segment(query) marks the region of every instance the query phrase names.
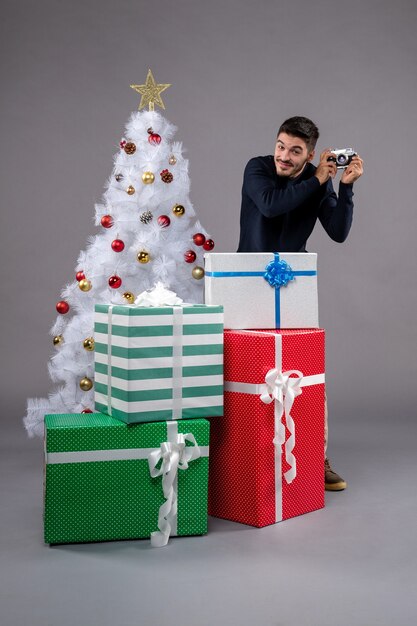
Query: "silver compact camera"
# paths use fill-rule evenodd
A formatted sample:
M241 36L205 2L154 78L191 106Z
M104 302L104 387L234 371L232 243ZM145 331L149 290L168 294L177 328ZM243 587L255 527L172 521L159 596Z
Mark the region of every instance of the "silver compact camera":
M334 155L328 157L327 161L332 161L336 163L337 169L343 169L347 167L351 163L353 156L356 156L356 152L351 148L345 148L339 149L331 150Z

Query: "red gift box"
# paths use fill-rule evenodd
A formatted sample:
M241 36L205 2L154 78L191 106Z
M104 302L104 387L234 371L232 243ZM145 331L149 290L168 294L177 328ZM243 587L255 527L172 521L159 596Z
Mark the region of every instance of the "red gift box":
M259 527L264 526L324 507L324 422L325 400L324 373L325 369L324 350L325 333L323 329L293 329L289 330L247 331L225 330L224 345L225 386L224 419L211 421L209 485L209 514L218 517Z

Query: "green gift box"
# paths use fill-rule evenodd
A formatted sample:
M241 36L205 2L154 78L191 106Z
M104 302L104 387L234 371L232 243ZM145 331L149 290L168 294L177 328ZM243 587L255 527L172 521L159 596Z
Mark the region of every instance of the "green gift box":
M152 307L132 305L122 305L96 304L95 309L95 405L97 410L129 423L223 416L223 307L214 305L187 305Z
M103 413L81 414L45 415L45 467L44 528L45 542L49 544L130 539L152 537L152 545L165 545L170 535L199 535L207 532L207 502L209 422L203 419L180 421L143 423L129 426Z

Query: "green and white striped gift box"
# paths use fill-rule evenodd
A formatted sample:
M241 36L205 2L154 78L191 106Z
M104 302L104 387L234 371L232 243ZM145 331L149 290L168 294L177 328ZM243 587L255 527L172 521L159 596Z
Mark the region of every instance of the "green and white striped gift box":
M112 305L96 304L95 309L95 403L96 409L126 423L146 422L210 417L223 415L223 306L193 305L153 307L144 307L132 305Z

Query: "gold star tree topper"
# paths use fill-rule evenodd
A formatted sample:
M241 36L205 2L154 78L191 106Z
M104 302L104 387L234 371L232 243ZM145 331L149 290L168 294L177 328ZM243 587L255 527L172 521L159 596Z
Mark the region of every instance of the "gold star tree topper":
M157 84L150 69L149 69L147 74L146 83L141 85L131 85L131 88L141 94L141 100L138 108L140 110L149 105L149 110L154 112L154 105L156 104L163 109L165 109L165 107L160 94L172 85L170 84Z

